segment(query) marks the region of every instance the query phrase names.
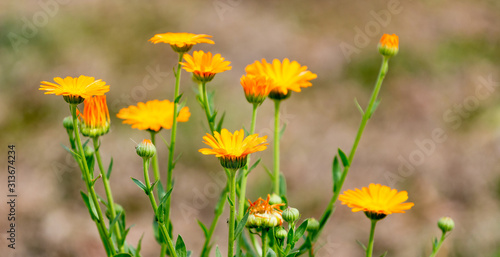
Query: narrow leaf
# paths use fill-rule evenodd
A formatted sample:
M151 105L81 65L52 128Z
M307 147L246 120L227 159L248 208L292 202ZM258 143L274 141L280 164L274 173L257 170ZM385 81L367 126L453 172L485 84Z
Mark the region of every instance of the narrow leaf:
M387 252L383 252L385 253L380 256L381 257L385 257L388 253L388 251L385 251Z
M276 253L271 249L268 249L266 256L267 257L276 257Z
M251 171L257 167L261 160L260 157L248 170L245 175L245 176L249 176L248 175Z
M301 237L302 237L306 230L308 222L308 220L306 220L296 229L295 234L293 238L293 242L295 242L299 241Z
M344 167L348 167L350 165L349 162L348 158L347 157L343 151L339 148L338 149L338 153L342 162L342 163Z
M128 253L119 253L115 255L112 256L115 257L132 257L134 256Z
M227 196L227 200L230 206L234 206L234 203L228 194Z
M226 113L224 111L220 119L219 120L218 124L217 122L216 130L220 132L222 128Z
M378 99L374 102L374 106L373 104L372 109L369 114L368 119L372 118L371 117L378 107L380 103L380 99Z
M285 128L286 130L287 125L288 124L284 123L279 133L279 139L281 139L283 134L284 134Z
M216 250L216 257L222 257L222 255L217 245Z
M97 213L93 205L94 204L91 204L87 195L82 191L80 191L80 193L86 206L89 211L90 217L91 215L92 220L97 221L98 219Z
M274 176L269 169L265 166L263 166L264 169L269 176L271 180L274 180L273 177L274 179Z
M342 171L340 167L338 158L336 155L333 161L332 168L333 187L333 192L337 192L336 191L340 185L337 184L339 183Z
M181 236L179 234L176 241L175 251L178 257L187 257L187 252L185 244Z
M179 103L179 102L183 95L183 93L180 94L180 95L175 98L174 103Z
M363 249L366 253L367 248L366 247L361 241L357 240L356 239L356 243L363 248Z
M222 191L220 195L219 199L214 210L215 215L218 216L222 213L224 209L225 201L228 190L228 186L226 184L226 186Z
M149 190L144 183L137 179L131 177L131 178L138 187L139 185L139 189L140 187L146 194L147 195L149 194Z
M246 212L243 218L239 221L235 231L235 237L237 241L239 237L239 236L242 232L245 227L249 214L249 212Z
M364 115L364 111L363 109L358 102L356 98L354 99L355 103L356 106L360 112L362 116Z
M280 181L279 185L280 195L286 195L287 193L287 188L286 179L283 173L280 172L279 177L280 178L279 183Z
M140 238L138 242L137 247L135 253L136 257L139 257L140 255L141 248L142 244L142 240L144 235L144 233L143 233Z
M199 225L202 229L204 233L205 238L209 237L208 236L208 230L204 224L199 220L197 220L197 221Z
M112 171L113 163L113 158L111 158L109 166L107 172L106 176L109 181L109 179Z

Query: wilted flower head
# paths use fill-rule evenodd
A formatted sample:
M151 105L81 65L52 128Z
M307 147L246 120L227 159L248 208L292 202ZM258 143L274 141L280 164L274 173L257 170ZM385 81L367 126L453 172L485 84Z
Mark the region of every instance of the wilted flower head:
M282 203L280 204L269 205L270 195L268 195L266 200L260 198L252 203L249 199L250 207L248 208L249 214L247 221L246 226L252 228L270 228L275 227L283 224L283 219L281 213L280 206L286 205Z

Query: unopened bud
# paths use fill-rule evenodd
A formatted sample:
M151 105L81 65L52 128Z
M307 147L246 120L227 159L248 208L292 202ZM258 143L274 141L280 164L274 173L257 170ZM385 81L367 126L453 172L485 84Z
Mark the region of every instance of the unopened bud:
M156 153L156 148L153 143L149 140L148 139L144 139L141 143L136 146L136 152L140 157L147 158L152 158Z
M315 219L313 218L309 218L308 221L306 230L311 233L311 232L315 232L319 230L319 226L320 226L319 222Z
M288 233L283 227L279 227L276 232L276 235L275 235L278 240L284 240L287 236Z
M300 214L298 210L296 208L288 207L283 211L282 216L285 221L289 223L293 223L294 222L300 218Z
M279 204L283 203L282 198L278 195L274 193L273 193L270 198L269 203L271 205Z
M63 118L63 125L65 129L72 131L74 130L73 121L72 117L70 116Z
M443 231L441 232L445 233L449 232L453 230L455 225L453 220L449 217L441 217L438 222L438 227Z

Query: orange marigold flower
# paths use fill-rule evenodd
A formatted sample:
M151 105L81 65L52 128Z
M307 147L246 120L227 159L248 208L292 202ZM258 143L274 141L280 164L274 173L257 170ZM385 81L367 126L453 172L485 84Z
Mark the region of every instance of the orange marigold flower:
M110 118L105 95L100 96L95 96L85 99L84 104L84 109L83 114L80 114L79 116L81 120L81 132L84 136L91 137L95 137L104 135L109 132L110 126Z
M132 128L136 128L142 130L149 130L158 132L161 128L170 129L173 123L173 115L174 103L167 100L160 101L158 100L153 100L145 103L140 102L135 106L131 106L121 109L117 115L117 118L124 119L123 123L132 125ZM191 114L188 107L183 107L180 111L177 118L177 122L187 122Z
M308 87L312 86L311 80L317 78L317 75L307 70L307 66L301 66L298 62L294 61L290 62L286 57L281 63L278 59L274 59L272 63L268 63L264 58L261 62L256 61L252 64L248 65L245 69L248 74L259 75L266 76L274 81L274 84L269 95L270 98L278 100L284 99L288 97L289 90L300 92L302 87Z
M394 213L403 213L411 208L415 204L410 202L404 203L408 198L408 195L406 191L399 192L395 189L392 189L386 186L371 183L368 188L364 187L362 189L348 190L339 196L339 200L345 205L352 208L352 212L364 211L367 216L372 219L379 219L383 218L387 215Z
M399 38L398 36L394 34L390 35L389 34L385 34L381 37L378 48L380 53L384 56L389 57L393 56L397 54L399 50Z
M275 227L283 224L282 211L280 210L280 206L284 206L284 203L276 204L273 205L269 204L270 196L268 193L267 200L260 198L252 203L249 199L250 207L248 208L249 214L247 221L246 226L252 228L268 228Z
M244 138L244 133L243 129L234 132L234 135L226 129L222 129L220 134L216 131L214 131L214 136L207 133L203 138L205 143L213 149L203 148L198 151L205 155L214 155L219 158L221 165L225 168L233 170L236 170L245 166L247 161L247 155L256 152L266 150L268 143L265 143L267 139L267 136L262 137L258 137L258 134L249 135L248 137Z
M99 79L97 80L93 77L92 77L82 75L77 78L69 77L69 76L63 79L59 77L54 78L55 83L44 81L42 81L39 90L43 90L46 91L45 94L50 94L61 95L64 97L65 101L71 104L78 104L84 101L84 99L88 98L95 95L103 95L109 91L109 85L105 85L107 83Z
M195 79L201 83L208 82L212 80L216 73L220 73L231 69L230 62L225 60L219 53L213 56L211 52L204 53L203 51L195 51L192 56L188 54L184 54L184 58L185 62L181 62L181 64L186 71L193 73Z
M178 33L166 32L168 33L157 34L152 37L149 41L155 44L160 43L165 43L170 44L173 50L178 53L183 53L187 52L191 49L193 45L195 45L199 43L203 43L214 44L214 41L210 40L212 36L203 34L183 33Z
M272 80L265 76L259 75L245 75L241 77L240 82L244 90L246 98L249 103L256 104L260 105L265 99L269 94L271 88L274 84L273 80Z

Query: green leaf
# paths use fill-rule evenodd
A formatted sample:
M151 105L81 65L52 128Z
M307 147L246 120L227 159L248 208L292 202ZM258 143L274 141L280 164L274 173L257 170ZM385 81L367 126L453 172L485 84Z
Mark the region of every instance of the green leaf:
M80 191L80 193L86 206L88 210L92 220L97 221L98 221L98 218L97 213L95 209L93 204L91 204L87 195L82 191Z
M98 176L91 181L91 186L93 187L97 181L97 180L101 178L101 174L98 175Z
M342 171L339 164L338 158L336 155L333 161L332 168L333 187L333 192L337 192L336 191L340 185L338 185L340 180Z
M367 248L366 247L361 241L357 240L356 239L356 243L363 248L363 249L366 253Z
M173 188L173 187L161 198L160 203L160 205L164 205L170 196L172 192Z
M165 205L161 204L157 207L156 213L155 214L159 222L162 223L164 222L164 206Z
M216 250L216 257L222 257L222 255L217 245Z
M354 99L355 103L356 106L360 112L362 116L364 115L364 111L363 109L358 102L356 98Z
M216 130L219 132L221 131L225 117L226 113L224 111L220 119L219 120L218 124L217 122Z
M249 214L249 212L247 211L244 216L241 220L242 221L239 221L235 231L235 239L238 240L239 236L242 232L245 227Z
M179 102L183 95L183 93L182 93L174 99L174 103L179 103Z
M149 195L149 190L144 183L137 179L131 177L131 178L138 187L139 185L139 189L140 188L147 194L145 195Z
M161 232L157 221L156 219L157 218L153 219L153 228L154 234L156 241L160 244L166 244L166 241L163 235L160 236Z
M348 167L350 165L349 162L348 158L347 157L343 151L339 148L338 149L338 153L342 162L342 163L344 167Z
M113 163L113 158L111 158L109 166L107 172L106 176L109 181L109 179L112 171Z
M185 244L181 236L179 234L176 241L175 251L178 257L187 257L187 252Z
M383 252L385 253L380 256L381 257L385 257L387 255L388 251L385 251L387 252Z
M209 237L208 236L208 230L204 224L199 220L197 220L197 222L202 229L204 233L205 238Z
M112 256L114 257L133 257L133 255L129 253L118 253L115 255Z
M380 99L378 99L374 102L374 106L373 104L372 109L369 114L368 119L372 118L371 117L378 107L380 103Z
M268 249L266 256L267 257L276 257L276 253L271 249Z
M288 124L284 123L279 133L279 138L281 141L282 135L283 135L285 130L287 126L287 125Z
M157 188L159 199L162 199L165 195L166 193L162 184L163 183L159 183L157 186Z
M263 167L266 172L269 176L272 181L274 180L274 178L273 180L274 176L268 168L264 165Z
M248 170L245 175L245 176L249 176L248 175L254 168L256 168L259 163L260 163L261 159L259 158Z
M148 190L153 191L155 186L158 184L159 180L157 180L150 185L150 189Z
M306 230L308 222L308 220L306 220L296 229L295 234L293 238L293 242L295 242L295 243L300 240L301 236L302 237Z
M279 177L280 178L279 183L280 181L279 185L280 195L284 195L283 196L287 194L287 190L286 179L283 173L280 172Z
M138 257L140 256L140 252L142 244L142 240L144 235L144 233L143 233L140 238L138 242L137 247L135 251L135 256Z
M62 147L71 154L72 154L72 156L76 159L80 159L80 155L67 147L65 145L61 144Z
M214 210L215 215L218 216L222 213L224 209L225 201L228 190L228 186L226 184L226 186L222 191L220 195L219 199Z
M287 257L294 257L299 253L295 252L293 253L291 253L286 256Z
M227 200L230 206L234 206L234 203L228 194L227 196Z
M115 216L115 217L111 222L109 226L110 230L110 233L113 234L114 230L113 228L112 230L112 228L119 219L122 214L122 212L119 212L117 216Z

